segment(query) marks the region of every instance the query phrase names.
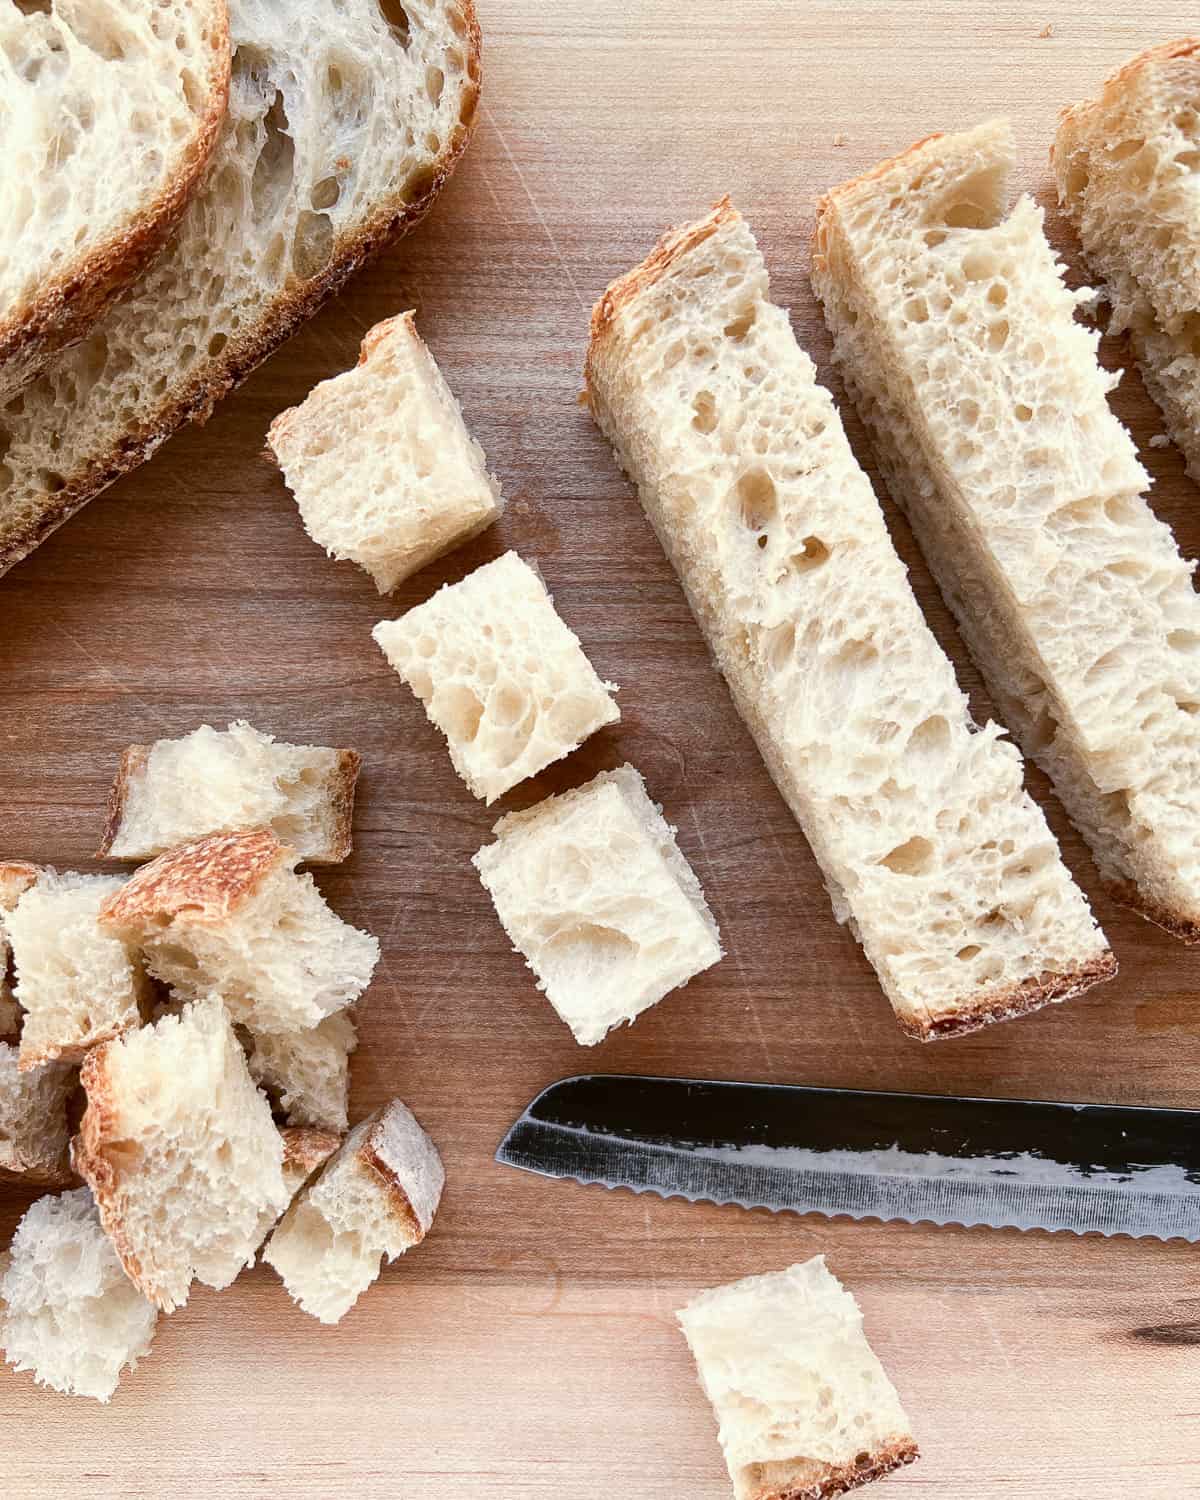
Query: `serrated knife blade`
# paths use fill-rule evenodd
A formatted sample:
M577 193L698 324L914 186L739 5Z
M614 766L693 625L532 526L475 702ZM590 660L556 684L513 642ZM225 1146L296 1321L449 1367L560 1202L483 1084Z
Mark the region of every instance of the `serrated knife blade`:
M584 1075L560 1081L539 1094L505 1136L495 1160L533 1173L711 1203L887 1220L1200 1240L1200 1112L1177 1109L959 1097L655 1077Z

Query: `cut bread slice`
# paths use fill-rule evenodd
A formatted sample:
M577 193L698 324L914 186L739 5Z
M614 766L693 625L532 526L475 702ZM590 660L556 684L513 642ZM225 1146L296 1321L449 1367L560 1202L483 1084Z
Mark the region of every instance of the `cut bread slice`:
M425 0L403 6L371 0L231 0L232 77L228 112L208 171L168 248L78 347L61 356L0 412L0 571L16 562L115 478L144 461L180 424L209 416L214 405L338 289L368 257L423 218L465 147L478 98L480 38L471 0Z
M53 1060L78 1061L94 1046L141 1024L153 994L141 961L131 945L99 925L98 917L104 902L122 890L122 878L42 871L4 918L16 971L15 997L24 1011L20 1039L20 1067L31 1070Z
M247 1039L247 1055L251 1075L281 1112L289 1126L307 1126L326 1131L345 1132L348 1123L349 1057L358 1044L355 1026L350 1012L342 1009L309 1029L278 1033L250 1033Z
M23 1013L12 990L10 968L11 949L5 923L7 913L14 908L18 899L37 880L38 868L28 862L14 862L0 863L0 1042L16 1040L19 1036Z
M76 1180L69 1161L68 1103L77 1086L76 1070L56 1062L31 1070L20 1070L18 1046L0 1040L0 1181L17 1181L45 1187L63 1187Z
M916 1460L919 1451L896 1391L864 1335L862 1315L854 1298L827 1269L822 1255L774 1274L758 1275L701 1293L677 1314L696 1363L701 1382L719 1423L719 1438L733 1483L735 1500L816 1500L840 1494Z
M854 458L834 404L791 332L786 312L770 301L766 267L749 228L726 200L706 218L667 237L646 262L608 289L594 316L586 373L592 411L630 477L676 571L738 708L820 863L838 920L850 923L907 1033L925 1040L965 1032L1070 996L1115 972L1116 963L1068 871L1042 814L1023 788L1021 759L996 725L975 726L951 666L924 621L868 480Z
M217 1289L228 1286L257 1251L268 1215L281 1213L289 1200L282 1172L283 1144L263 1094L254 1086L225 1008L212 996L90 1052L80 1073L88 1101L73 1147L74 1164L94 1193L101 1220L131 1281L160 1309L169 1312L185 1303L194 1277Z
M265 828L211 836L170 850L139 869L101 909L102 928L141 949L150 971L185 1000L219 993L235 1020L257 1032L289 1032L310 1027L356 1000L368 984L380 953L377 939L346 924L328 908L310 875L296 875L297 853Z
M641 775L626 764L573 790L501 819L495 827L496 842L481 849L472 859L508 936L533 971L552 1006L582 1045L599 1043L611 1028L635 1017L721 958L719 931L695 875L675 842L674 831L647 793Z
M143 861L179 844L213 833L265 826L296 850L301 861L315 864L338 863L351 853L354 790L362 759L355 750L289 745L239 719L220 732L205 724L182 738L129 747L122 756L109 801L107 824L98 856Z
M56 1196L42 1197L27 1210L16 1230L7 1267L0 1282L0 1346L5 1358L18 1372L31 1370L37 1383L69 1395L88 1397L107 1404L126 1368L132 1370L151 1349L158 1313L127 1277L111 1241L103 1230L90 1190L81 1188Z
M1042 212L1026 197L1002 217L1014 143L1005 122L992 122L955 136L935 137L828 195L819 212L812 276L834 335L834 357L874 438L880 464L998 705L1027 753L1047 770L1067 811L1086 838L1109 893L1190 942L1200 939L1200 603L1192 587L1192 568L1140 494L1148 482L1128 434L1107 406L1114 381L1096 362L1097 335L1074 321L1076 303L1042 231Z
M228 100L230 55L226 0L57 0L53 3L0 6L0 108L4 121L6 169L0 182L0 400L8 400L59 352L80 339L158 252L177 223L216 144Z
M570 753L595 731L621 717L611 696L618 688L599 679L573 632L563 622L539 573L511 550L452 585L445 585L427 601L396 620L377 624L372 635L394 669L424 704L428 718L445 736L453 765L474 795L490 804L518 783Z
M476 536L500 516L503 504L498 481L488 473L485 455L467 429L458 404L415 326L415 313L408 312L373 326L364 338L357 367L316 386L301 405L281 413L271 425L267 440L295 496L307 533L335 559L353 561L370 574L382 594L451 549Z
M379 1275L383 1259L392 1260L423 1240L436 1213L444 1183L444 1171L436 1147L405 1105L396 1100L355 1127L314 1183L302 1192L282 1220L263 1253L263 1259L279 1273L288 1292L303 1310L327 1324L338 1322Z
M1078 230L1091 273L1105 281L1112 306L1111 334L1127 330L1147 387L1165 415L1169 432L1186 457L1189 473L1200 483L1200 111L1200 39L1189 37L1149 49L1128 62L1105 81L1099 96L1064 111L1052 154L1060 202Z

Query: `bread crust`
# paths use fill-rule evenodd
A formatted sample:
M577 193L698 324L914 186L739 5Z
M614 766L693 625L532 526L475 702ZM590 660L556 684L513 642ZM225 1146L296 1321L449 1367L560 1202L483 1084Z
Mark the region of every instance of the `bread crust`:
M266 877L282 864L294 859L294 851L281 843L269 827L208 836L166 852L142 867L102 905L97 920L102 927L118 930L137 929L156 919L173 918L186 913L190 922L219 925L258 888Z
M1128 60L1106 78L1097 97L1059 109L1060 131L1069 125L1080 125L1091 112L1117 100L1144 69L1178 58L1193 56L1200 51L1200 37L1188 36L1156 45ZM1050 145L1049 156L1052 163L1055 159L1058 142L1056 138Z
M80 1077L88 1102L70 1149L71 1165L91 1189L101 1221L127 1274L143 1294L158 1305L152 1288L144 1283L141 1263L130 1242L117 1209L118 1170L103 1152L106 1144L121 1137L115 1092L107 1075L107 1052L120 1041L102 1044L89 1053L82 1066Z
M26 861L7 861L0 864L0 912L11 909L17 899L36 882L41 871L38 866Z
M921 1019L911 1016L898 1016L901 1029L910 1037L925 1042L966 1034L994 1023L1018 1018L1052 1003L1065 1001L1116 975L1118 968L1116 956L1111 950L1106 950L1094 958L1064 973L1045 972L998 991L988 991L978 997L961 999L953 1014Z
M384 1160L374 1145L375 1128L370 1132L357 1153L360 1163L378 1178L380 1187L387 1198L392 1216L401 1226L410 1239L410 1245L416 1245L424 1238L425 1232L416 1213L409 1196L393 1170Z
M97 858L107 858L123 823L132 780L145 768L152 747L147 745L131 745L122 753L108 799L105 825L100 845L96 853Z
M906 1437L896 1440L848 1464L829 1467L821 1465L825 1470L824 1477L812 1484L788 1485L781 1489L773 1485L750 1491L743 1500L825 1500L881 1478L914 1461L921 1455L914 1439Z
M52 357L79 341L156 256L179 221L215 149L228 105L232 60L226 0L204 0L213 12L206 85L207 105L178 169L155 200L126 226L45 283L23 315L11 314L0 322L0 399L6 399L34 378Z
M283 1127L280 1132L283 1143L283 1168L285 1176L293 1172L302 1173L305 1181L337 1150L342 1140L336 1133L313 1127Z
M345 285L352 275L389 245L416 227L425 218L470 142L480 93L482 38L473 0L458 0L466 27L462 40L469 83L464 90L459 122L427 175L410 184L410 202L400 192L382 204L359 227L343 237L323 271L297 290L282 296L264 310L256 325L238 338L230 338L219 358L162 407L158 419L124 435L112 451L63 476L64 484L25 530L0 544L0 576L38 547L49 535L116 479L140 466L178 429L190 422L205 423L218 403Z
M1105 881L1102 886L1107 896L1117 904L1135 912L1144 919L1164 930L1188 945L1200 944L1200 922L1180 915L1176 912L1149 900L1131 881Z

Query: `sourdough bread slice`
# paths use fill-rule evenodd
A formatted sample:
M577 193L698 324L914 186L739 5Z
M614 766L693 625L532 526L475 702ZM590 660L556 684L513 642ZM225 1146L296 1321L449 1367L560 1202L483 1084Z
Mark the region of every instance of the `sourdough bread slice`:
M60 351L78 341L159 251L182 214L217 141L228 98L230 55L226 0L55 0L55 4L10 4L0 7L0 117L4 122L5 173L0 178L0 400L8 400Z
M11 949L5 924L6 914L14 908L18 899L37 880L38 868L28 862L14 862L0 863L0 1041L15 1041L19 1036L23 1013L12 990L10 969Z
M822 1255L777 1273L750 1277L700 1294L677 1314L719 1424L719 1437L733 1484L735 1500L818 1500L848 1491L916 1460L918 1449L896 1391L864 1335L862 1315L854 1298L827 1269Z
M265 825L296 850L301 861L318 864L342 862L351 852L354 790L362 759L355 750L291 745L238 720L219 732L206 724L178 739L131 746L123 753L109 799L108 818L99 856L142 861L175 846L213 833Z
M1060 203L1076 225L1091 272L1105 282L1112 305L1111 334L1127 330L1147 387L1163 411L1170 434L1184 453L1190 475L1200 483L1200 39L1189 37L1149 49L1129 61L1106 80L1098 97L1064 110L1052 154Z
M23 1072L19 1065L18 1046L0 1041L0 1182L14 1181L49 1187L65 1187L76 1180L68 1156L69 1140L68 1103L77 1086L77 1071L65 1065L52 1063Z
M342 1009L309 1029L278 1033L250 1033L247 1038L247 1056L251 1075L281 1112L288 1125L344 1133L348 1125L349 1057L357 1045L357 1032L350 1012Z
M1067 870L1043 815L1023 789L1021 759L994 724L976 727L949 663L922 617L868 481L853 456L833 402L792 334L785 311L771 302L763 257L742 217L725 200L706 218L667 237L644 264L611 286L595 310L586 369L590 408L639 493L739 709L821 866L838 921L850 923L907 1033L925 1040L967 1031L1074 994L1115 972L1115 960Z
M1148 482L1128 434L1107 406L1113 383L1096 362L1097 336L1074 320L1076 303L1042 231L1042 211L1024 197L1003 217L1014 143L1007 124L994 121L958 135L932 138L827 195L819 211L812 276L834 336L834 357L873 436L879 461L999 707L1025 749L1048 772L1067 811L1085 836L1109 893L1188 940L1200 940L1200 608L1188 564L1140 494Z
M155 1332L158 1312L126 1276L114 1247L103 1229L90 1190L84 1188L40 1199L29 1208L18 1225L0 1287L0 1350L16 1371L31 1371L37 1383L66 1394L109 1402L125 1369L132 1370L149 1351Z
M480 37L471 0L406 0L405 6L355 0L230 0L232 72L228 112L208 171L167 250L78 347L61 357L0 412L0 571L16 562L115 478L144 461L180 424L209 416L214 405L338 289L366 258L423 218L465 147L478 98Z
M503 504L498 481L488 473L485 455L467 429L458 404L415 326L415 313L408 312L376 325L364 338L357 367L316 386L301 405L281 413L271 424L267 440L294 495L307 533L335 559L353 561L371 574L381 595L451 549L474 537L500 516Z

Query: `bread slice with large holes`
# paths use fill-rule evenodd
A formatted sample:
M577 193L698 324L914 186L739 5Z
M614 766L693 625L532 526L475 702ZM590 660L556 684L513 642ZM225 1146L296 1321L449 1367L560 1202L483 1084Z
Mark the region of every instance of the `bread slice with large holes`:
M1088 844L1109 894L1188 941L1200 940L1200 614L1190 565L1141 495L1149 482L1128 434L1109 408L1107 396L1115 381L1096 362L1097 335L1075 321L1076 304L1089 293L1069 291L1042 228L1042 211L1026 196L1004 216L1014 145L1007 123L994 121L956 135L932 138L828 194L819 211L812 276L834 336L834 358L875 441L879 462L997 703L1027 754L1042 766Z
M1065 110L1051 151L1060 203L1078 230L1090 271L1105 282L1112 307L1109 333L1127 331L1147 388L1163 411L1170 434L1184 454L1190 475L1200 483L1200 38L1190 37L1151 48L1130 60L1106 80L1098 97Z
M4 121L5 172L0 177L0 400L7 400L63 350L80 340L156 255L179 220L215 147L227 104L231 68L226 0L57 0L53 3L0 5L0 114Z
M78 346L60 357L0 413L0 571L12 565L115 478L144 461L180 424L207 418L215 403L325 302L367 258L423 218L465 148L479 95L480 35L470 0L229 0L233 58L228 112L208 170L167 249Z
M747 224L725 200L709 216L666 237L645 263L611 286L595 309L586 369L590 408L632 478L741 713L821 866L838 920L850 923L907 1033L925 1040L966 1031L1072 995L1115 972L1115 960L1066 868L1043 815L1024 790L1021 759L995 724L975 725L951 666L922 617L869 482L854 458L833 402L792 333L785 310L770 302L767 270Z
M78 1082L77 1071L65 1064L52 1063L30 1070L20 1069L18 1045L0 1040L0 1182L13 1181L48 1187L64 1187L75 1180L68 1154L70 1139L68 1108Z

